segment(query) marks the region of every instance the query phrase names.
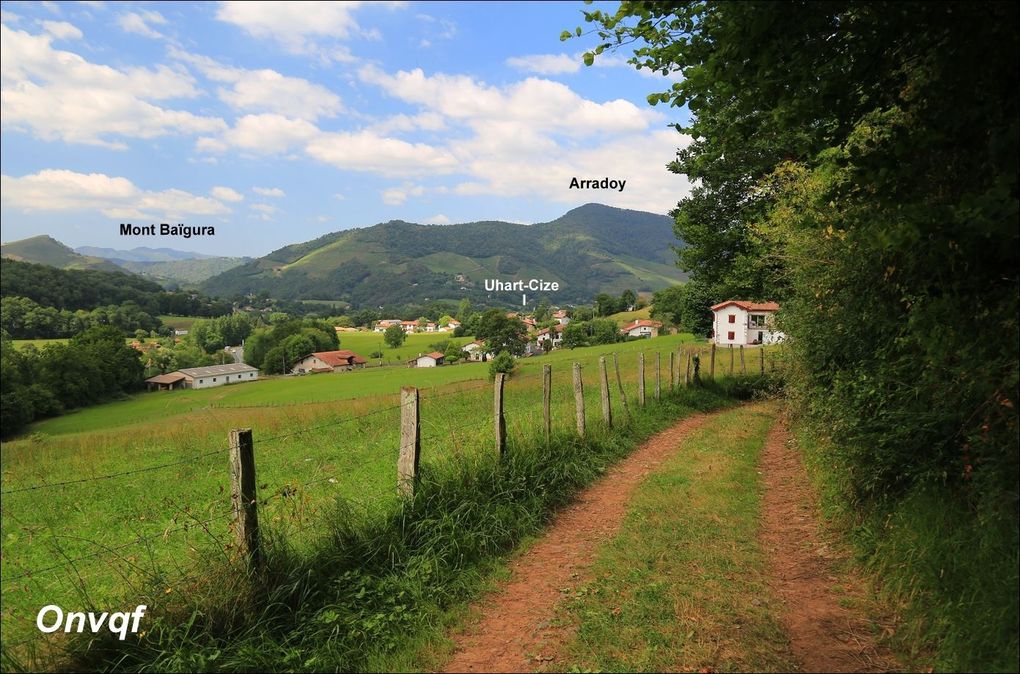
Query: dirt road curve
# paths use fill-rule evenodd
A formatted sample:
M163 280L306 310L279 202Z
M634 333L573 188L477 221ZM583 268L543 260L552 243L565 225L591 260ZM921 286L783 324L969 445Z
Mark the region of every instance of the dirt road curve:
M444 670L448 672L527 672L541 665L556 669L556 663L548 660L558 644L571 635L566 630L549 624L564 587L578 585L599 544L613 536L619 529L631 497L640 481L678 451L681 440L712 417L716 413L691 416L653 437L632 454L611 468L606 475L579 497L578 501L561 512L541 540L511 565L512 576L510 582L495 594L484 599L480 604L484 608L481 620L468 634L457 637L455 654Z

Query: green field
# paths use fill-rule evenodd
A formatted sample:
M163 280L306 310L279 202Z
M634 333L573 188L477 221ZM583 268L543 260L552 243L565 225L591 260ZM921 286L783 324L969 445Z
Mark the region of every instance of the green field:
M450 461L491 451L492 399L486 364L475 363L430 369L386 368L269 380L202 391L156 392L98 406L36 424L23 437L2 444L3 521L3 628L5 644L37 637L33 616L40 606L51 603L80 604L79 591L84 585L92 603L131 602L157 578L170 594L184 582L179 579L206 564L209 555L225 555L229 514L227 439L229 428L253 427L261 498L271 499L259 517L299 547L303 532L338 495L361 508L391 507L395 502L395 469L399 431L399 388L410 384L421 389L423 463ZM600 428L596 367L599 354L618 353L624 383L634 406L638 353L645 351L649 399L654 393L654 351L662 354L662 387L668 387L668 353L680 347L693 348L687 335L552 353L522 361L506 387L506 416L511 443L534 435L540 426L542 364L552 364L554 372L553 415L557 429L572 428L574 409L569 365L576 360L583 365L589 427ZM70 480L59 488L23 489ZM90 478L126 472L130 474L94 481ZM35 573L72 560L75 564Z
M621 327L639 319L650 319L651 306L649 306L633 311L616 313L608 317L608 318L617 322Z
M354 351L369 360L370 364L374 365L380 362L387 364L402 363L423 353L432 351L431 344L447 340L459 344L466 344L474 339L468 336L457 338L452 337L452 333L416 333L408 335L402 346L397 349L392 349L385 344L383 333L379 332L358 331L337 333L340 340L340 348ZM382 359L369 359L370 354L376 351L381 351L383 355Z
M22 349L28 346L33 346L40 349L49 344L65 344L70 340L67 338L49 338L47 339L24 339L12 340L14 347L18 349Z
M156 317L165 325L175 329L190 330L195 321L200 320L208 320L201 317L178 316L164 315L160 315Z

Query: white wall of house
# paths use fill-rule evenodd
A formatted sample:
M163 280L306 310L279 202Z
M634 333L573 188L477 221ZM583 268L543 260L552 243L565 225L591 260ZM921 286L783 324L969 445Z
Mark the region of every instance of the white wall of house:
M258 371L243 372L227 374L207 375L199 377L186 377L186 387L196 389L209 388L229 384L253 381L257 380L258 376Z
M658 336L658 328L650 326L639 326L628 331L627 335L633 337L649 338Z
M729 305L714 312L714 339L715 343L722 346L733 345L750 345L759 343L770 344L781 342L785 337L784 333L774 330L774 312L764 311L748 311L737 305Z
M416 367L437 367L437 360L429 356L419 356L416 361Z

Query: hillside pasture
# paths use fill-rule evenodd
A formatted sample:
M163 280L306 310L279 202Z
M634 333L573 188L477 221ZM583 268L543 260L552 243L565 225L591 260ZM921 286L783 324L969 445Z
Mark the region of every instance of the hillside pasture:
M92 604L108 607L160 601L176 592L190 592L211 560L229 558L231 550L227 436L231 428L253 427L262 521L272 537L281 537L298 550L314 537L317 518L339 498L356 510L390 509L396 505L395 468L399 443L399 387L411 385L421 388L423 466L487 456L492 450L492 398L486 363L427 369L387 368L269 380L202 391L153 393L102 405L35 425L27 436L3 444L0 456L4 491L2 576L4 644L37 638L34 614L49 602L77 607L84 587ZM506 387L506 416L510 444L534 441L541 429L542 365L552 363L554 375L553 416L556 434L573 434L574 405L569 363L583 364L587 424L592 434L606 431L599 412L598 355L617 352L632 411L635 407L638 352L645 352L649 401L654 395L654 352L662 353L662 388L668 388L667 364L669 351L694 348L687 334L556 353L522 360ZM623 414L613 388L614 414Z

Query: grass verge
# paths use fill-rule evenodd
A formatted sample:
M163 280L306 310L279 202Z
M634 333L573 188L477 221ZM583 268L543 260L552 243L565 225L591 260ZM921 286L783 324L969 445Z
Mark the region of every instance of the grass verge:
M876 587L880 601L891 609L898 628L888 643L908 666L946 671L1016 672L1019 663L1018 634L1020 595L1018 536L1015 517L986 522L955 495L916 489L900 498L862 510L851 503L838 447L802 419L793 430L810 474L822 494L822 511L828 523L847 541L867 579Z
M30 662L35 669L43 665L72 670L190 671L378 671L434 666L427 654L441 651L446 625L480 590L495 567L522 539L541 530L553 512L643 440L682 415L723 407L754 392L756 380L727 380L702 388L681 389L635 415L630 426L609 431L595 428L583 443L569 432L556 433L547 447L538 432L513 438L504 461L482 455L424 464L421 484L413 500L396 507L368 504L360 508L342 499L314 525L320 533L309 547L295 548L267 522L265 577L253 582L223 557L223 551L210 547L205 568L189 582L169 587L154 582L149 598L150 618L144 633L123 642L102 635L58 640L61 658L57 663ZM18 669L25 664L6 651L3 669Z
M574 591L574 598L565 606L563 619L578 626L557 667L577 671L734 671L794 671L785 634L776 617L778 606L766 590L766 558L757 541L762 490L758 460L767 432L776 419L773 405L762 404L721 414L685 441L679 454L639 485L619 535L602 547L592 569L594 580Z

